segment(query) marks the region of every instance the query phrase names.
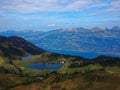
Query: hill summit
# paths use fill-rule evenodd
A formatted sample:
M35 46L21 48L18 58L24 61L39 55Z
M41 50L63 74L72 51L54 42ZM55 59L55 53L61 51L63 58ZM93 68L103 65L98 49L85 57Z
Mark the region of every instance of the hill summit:
M44 52L46 51L36 46L28 41L27 41L24 39L20 37L14 36L8 37L0 36L0 56L7 57L22 56L29 55L33 54L32 55L40 54Z

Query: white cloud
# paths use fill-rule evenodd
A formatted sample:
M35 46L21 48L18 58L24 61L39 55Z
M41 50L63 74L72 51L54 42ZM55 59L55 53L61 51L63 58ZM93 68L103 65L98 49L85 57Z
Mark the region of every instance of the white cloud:
M112 8L119 8L120 10L120 0L117 0L111 3Z
M103 1L102 3L101 0L95 0L97 1L93 0L0 0L0 11L7 11L14 12L25 13L40 12L54 12L58 11L56 12L72 11L78 11L85 10L89 8L102 7L100 6L104 5Z
M117 1L112 2L109 9L106 10L106 12L110 12L116 14L120 14L120 0L115 0Z
M44 12L63 12L76 11L81 12L79 11L84 11L89 9L98 8L102 8L102 7L105 9L98 9L98 11L90 11L91 14L90 15L108 14L110 15L111 14L120 14L120 0L115 0L108 2L109 0L104 1L102 0L0 0L0 11L3 12L10 12L23 13L27 13Z
M48 24L50 25L46 25L49 27L56 27L56 24Z
M106 3L106 6L107 8L100 10L96 12L91 13L90 15L101 15L99 14L106 15L112 15L110 14L119 15L120 13L120 0L112 0L114 1L110 3Z

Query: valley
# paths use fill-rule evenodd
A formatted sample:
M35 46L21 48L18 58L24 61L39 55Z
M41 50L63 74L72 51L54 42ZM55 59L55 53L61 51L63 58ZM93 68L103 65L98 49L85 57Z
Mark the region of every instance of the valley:
M0 90L74 90L72 89L79 90L99 90L103 89L108 90L113 90L113 88L116 88L116 90L120 90L119 82L120 84L120 59L119 57L101 56L95 57L97 58L90 59L78 56L74 56L61 54L53 53L46 51L36 46L31 43L20 37L14 37L16 36L12 37L0 37L0 48L1 46L0 53L0 77ZM48 65L55 65L59 66L57 64L62 65L58 68L55 66L51 68L52 67ZM33 67L29 65L38 65ZM39 69L39 68L43 68L44 69ZM27 58L24 56L28 56ZM30 52L33 51L35 52Z

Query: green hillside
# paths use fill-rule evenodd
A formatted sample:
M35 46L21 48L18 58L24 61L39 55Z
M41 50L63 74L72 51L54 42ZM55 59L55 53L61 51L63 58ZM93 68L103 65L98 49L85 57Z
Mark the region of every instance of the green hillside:
M0 40L0 86L0 90L119 90L120 88L119 84L120 82L120 58L114 57L100 56L94 59L85 59L81 57L75 56L66 55L53 53L45 52L41 49L26 41L25 40L18 37L12 37L12 40L8 38L4 37L1 37ZM33 64L34 63L44 63L51 64L58 63L62 63L63 65L60 69L55 71L45 70L40 70L29 68L29 64ZM27 61L21 60L22 57L27 55L32 55L32 59Z

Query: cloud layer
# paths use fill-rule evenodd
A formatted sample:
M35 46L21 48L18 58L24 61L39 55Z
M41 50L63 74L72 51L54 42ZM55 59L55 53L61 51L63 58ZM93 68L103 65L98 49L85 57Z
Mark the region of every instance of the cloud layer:
M29 28L38 29L46 29L46 30L54 28L69 27L80 27L78 26L88 27L101 26L99 27L109 26L120 25L120 0L0 0L0 30L17 29Z
M25 13L43 12L63 12L76 11L80 11L87 10L93 8L101 8L106 7L105 10L107 12L116 12L120 11L120 0L105 0L107 1L103 0L0 0L0 11L10 12Z

